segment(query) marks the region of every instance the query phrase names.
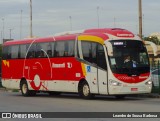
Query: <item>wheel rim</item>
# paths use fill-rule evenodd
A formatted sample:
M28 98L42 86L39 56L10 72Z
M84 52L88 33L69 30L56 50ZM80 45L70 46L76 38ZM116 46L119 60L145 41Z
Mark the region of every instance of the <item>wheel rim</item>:
M26 84L23 84L22 86L22 90L23 94L26 94L28 89Z
M83 88L83 92L84 96L88 96L90 92L89 93L89 89L88 85L84 85Z

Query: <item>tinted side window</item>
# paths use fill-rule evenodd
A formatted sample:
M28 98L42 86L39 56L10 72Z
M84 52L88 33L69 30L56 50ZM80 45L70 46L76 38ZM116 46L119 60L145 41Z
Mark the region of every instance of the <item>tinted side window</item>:
M53 53L52 52L52 47L51 43L47 42L48 43L38 43L37 46L37 52L36 53L38 54L36 54L38 58L41 58L52 57Z
M83 59L89 62L93 62L91 60L91 48L92 50L91 46L91 42L82 41L81 45L82 43L82 49Z
M35 57L36 51L36 45L34 44L33 43L29 49L28 53L27 54L27 58L35 58L36 56Z
M98 64L97 63L97 43L92 42L91 47L92 45L92 55L91 53L92 57L92 63Z
M10 59L11 57L11 47L9 46L4 46L2 52L3 50L3 57L2 55L3 59Z
M54 54L55 57L60 57L64 56L65 42L63 41L59 41L55 43L55 47Z
M105 69L106 70L107 68L106 59L104 50L103 45L102 45L98 43L86 41L81 41L82 47L82 49L83 59L91 63L94 63L101 68Z
M74 56L74 41L57 41L59 42L55 42L54 55L56 57L70 57Z
M100 44L98 44L98 48L97 59L97 65L102 68L106 70L107 70L107 67L105 54L103 46Z
M15 59L19 58L18 54L19 56L19 45L13 45L15 46L11 46L11 59Z
M83 59L91 63L93 63L97 64L97 43L94 42L82 41L82 49Z
M66 41L65 44L65 55L63 56L68 57L66 56L70 57L74 56L74 50L75 42L73 41Z
M28 48L29 45L20 45L20 58L25 58Z
M77 45L79 45L77 41L76 48L77 57L80 58L79 51L79 46Z

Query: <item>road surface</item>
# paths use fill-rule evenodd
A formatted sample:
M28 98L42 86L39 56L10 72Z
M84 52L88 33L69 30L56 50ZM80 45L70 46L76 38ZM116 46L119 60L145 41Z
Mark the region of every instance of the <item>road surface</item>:
M160 112L160 98L153 98L131 97L127 97L124 99L115 99L114 97L110 96L96 96L94 99L90 100L86 100L82 99L76 94L64 94L57 96L50 96L47 94L41 93L34 97L23 97L20 92L8 92L0 90L0 112ZM79 119L81 118L73 119L63 119L65 118L59 119L45 119L54 121L56 120L61 121L79 121L83 120L88 121L104 121L108 120L111 121L113 120L120 121L124 119L118 119L114 118L111 119L107 118L105 119L97 117L98 118L90 119L91 118L83 119L85 118ZM130 118L132 119L125 119L128 121L132 121L137 119ZM141 118L137 120L144 120L149 121L152 119L143 119ZM0 121L9 121L9 119L0 119ZM152 120L155 121L160 120L156 118ZM40 121L44 119L38 119ZM15 120L17 119L13 119L11 120ZM32 121L31 118L30 121ZM28 119L23 119L26 120Z

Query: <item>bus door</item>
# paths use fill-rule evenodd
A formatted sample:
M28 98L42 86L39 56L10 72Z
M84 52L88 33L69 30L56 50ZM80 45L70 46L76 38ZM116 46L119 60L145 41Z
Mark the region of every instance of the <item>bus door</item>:
M108 94L107 89L108 85L107 87L107 67L105 53L106 53L104 48L102 44L97 42L91 41L92 40L88 41L84 40L86 41L81 41L82 53L83 57L80 58L82 58L86 61L87 61L86 65L86 69L87 75L86 73L86 78L90 86L91 92L93 93L104 94ZM91 38L86 38L89 39ZM81 39L83 39L82 37Z
M99 94L108 94L108 88L107 90L108 86L108 81L107 83L108 78L107 69L106 58L105 54L106 56L105 52L106 54L105 50L107 49L104 49L103 45L99 44L98 43L97 52L97 72L98 82L98 86Z

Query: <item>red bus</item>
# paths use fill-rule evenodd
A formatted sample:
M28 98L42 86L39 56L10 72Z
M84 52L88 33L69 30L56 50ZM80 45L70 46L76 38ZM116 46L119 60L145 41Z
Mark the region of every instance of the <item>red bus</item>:
M58 35L50 37L42 38L37 38L22 40L4 42L3 47L2 74L2 85L7 88L12 89L21 89L22 95L27 96L34 95L38 92L47 92L50 94L59 94L62 92L70 92L77 93L84 98L91 98L94 94L113 95L119 97L123 97L128 94L133 94L150 93L152 85L150 73L150 68L148 56L145 46L143 42L140 38L129 31L124 29L116 28L103 28L99 29L90 29L79 32L68 32Z

